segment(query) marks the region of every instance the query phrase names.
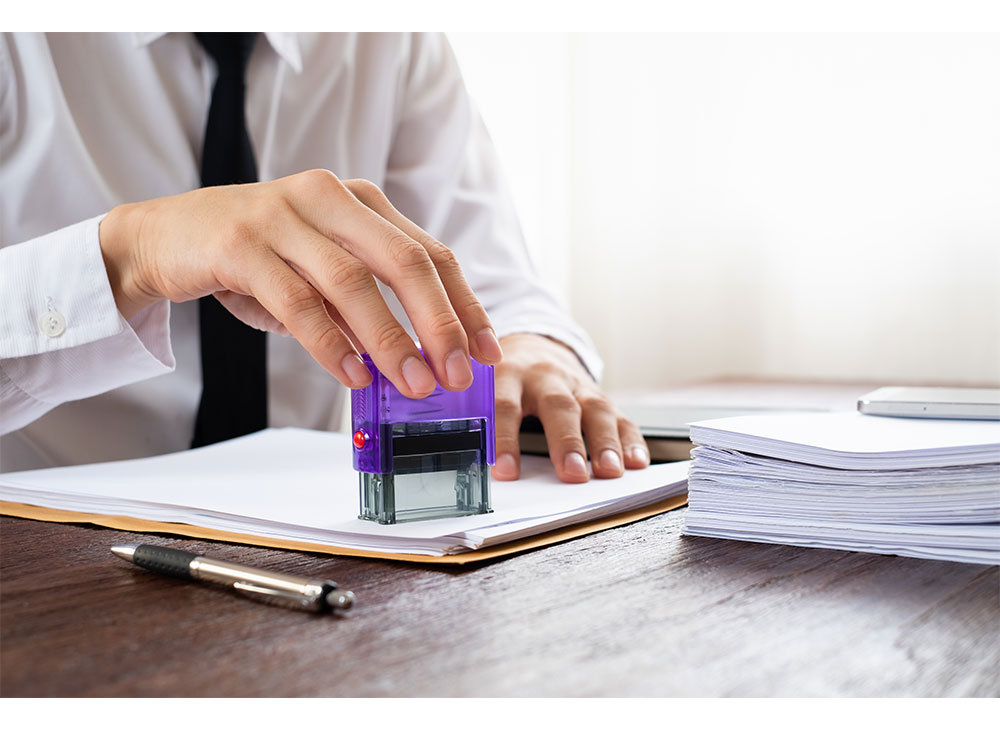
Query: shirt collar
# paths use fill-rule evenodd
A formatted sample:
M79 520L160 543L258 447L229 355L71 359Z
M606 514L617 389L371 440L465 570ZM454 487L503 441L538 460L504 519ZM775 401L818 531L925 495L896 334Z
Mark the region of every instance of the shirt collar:
M266 32L265 36L274 50L292 69L298 75L302 70L302 61L301 50L298 37L296 33ZM167 34L164 32L132 32L134 47L139 48L147 46Z

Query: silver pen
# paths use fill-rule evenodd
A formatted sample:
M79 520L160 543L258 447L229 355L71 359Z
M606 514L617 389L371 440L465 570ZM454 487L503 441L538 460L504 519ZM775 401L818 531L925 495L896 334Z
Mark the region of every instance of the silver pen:
M141 567L167 575L228 586L245 596L274 605L320 612L351 609L355 598L353 592L340 589L335 582L327 580L312 580L254 568L214 559L178 549L148 544L112 546L111 551L119 557Z

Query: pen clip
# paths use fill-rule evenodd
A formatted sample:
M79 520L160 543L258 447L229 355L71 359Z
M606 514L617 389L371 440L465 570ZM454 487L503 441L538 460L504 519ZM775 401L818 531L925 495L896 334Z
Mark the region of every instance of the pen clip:
M267 603L281 606L316 611L322 610L323 606L318 596L311 596L295 591L285 591L278 589L266 587L243 581L239 581L232 584L232 588L248 597Z

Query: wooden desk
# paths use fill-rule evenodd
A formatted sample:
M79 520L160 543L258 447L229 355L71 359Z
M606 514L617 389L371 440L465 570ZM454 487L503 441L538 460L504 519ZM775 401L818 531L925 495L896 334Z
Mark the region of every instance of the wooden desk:
M5 518L0 519L0 689L3 696L339 695L358 696L537 696L705 695L996 696L1000 691L1000 568L680 536L683 509L634 524L478 567L441 569L378 561L329 557ZM128 565L108 552L111 544L141 541L168 544L269 568L332 578L359 594L356 609L339 619L260 605L224 591L169 579Z

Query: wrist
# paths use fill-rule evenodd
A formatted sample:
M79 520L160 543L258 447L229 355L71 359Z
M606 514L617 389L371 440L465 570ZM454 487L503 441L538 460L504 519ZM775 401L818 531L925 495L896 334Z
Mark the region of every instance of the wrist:
M99 241L105 268L117 308L126 320L161 298L149 292L142 284L137 262L136 252L144 214L140 204L125 204L113 208L102 220L99 227Z

